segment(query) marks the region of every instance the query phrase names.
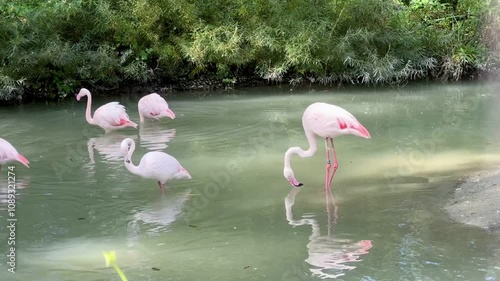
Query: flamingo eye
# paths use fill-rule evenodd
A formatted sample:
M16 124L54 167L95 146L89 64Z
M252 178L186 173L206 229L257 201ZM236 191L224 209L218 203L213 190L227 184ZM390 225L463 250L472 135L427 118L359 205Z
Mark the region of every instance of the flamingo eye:
M127 163L130 163L130 160L126 160Z

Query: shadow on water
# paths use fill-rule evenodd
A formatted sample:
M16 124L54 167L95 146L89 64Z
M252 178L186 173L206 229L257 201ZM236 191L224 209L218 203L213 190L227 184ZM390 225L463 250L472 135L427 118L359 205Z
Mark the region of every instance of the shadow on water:
M344 275L346 271L351 271L357 267L349 263L362 261L359 256L370 253L368 252L373 246L370 240L363 240L355 242L350 239L341 239L334 236L331 224L331 208L333 204L334 225L337 221L338 215L338 206L333 195L330 203L330 196L327 196L328 228L327 235L321 235L320 226L319 222L315 219L313 214L305 215L299 220L293 219L292 206L294 205L296 196L300 191L302 187L293 188L285 198L286 218L291 226L311 225L312 232L309 238L309 243L307 244L308 256L305 261L315 268L310 268L312 275L322 279L329 278L337 278Z

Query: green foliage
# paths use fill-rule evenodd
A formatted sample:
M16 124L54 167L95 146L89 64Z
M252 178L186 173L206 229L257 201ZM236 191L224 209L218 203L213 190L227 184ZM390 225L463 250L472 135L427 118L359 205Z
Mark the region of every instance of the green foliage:
M258 75L265 79L295 83L308 80L325 84L342 83L398 83L419 79L457 80L481 70L499 68L500 10L497 0L388 0L251 0L74 0L58 1L36 0L8 0L0 3L0 100L21 99L29 94L47 98L63 97L86 85L114 88L130 82L148 82L154 79L172 79L203 74L215 74L224 84L233 81L237 74Z

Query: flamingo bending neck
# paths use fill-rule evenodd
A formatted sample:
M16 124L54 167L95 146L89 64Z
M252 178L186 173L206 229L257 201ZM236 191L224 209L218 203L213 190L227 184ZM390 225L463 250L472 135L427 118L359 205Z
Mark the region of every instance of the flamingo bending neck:
M139 167L134 165L131 160L133 152L134 152L135 148L135 142L131 140L129 140L125 143L126 147L121 146L123 150L127 149L127 151L124 158L124 163L127 170L134 174L141 176L142 176L141 169L140 171Z
M285 154L284 163L284 175L292 185L296 186L300 186L303 184L298 182L295 178L294 173L291 167L291 156L294 154L298 154L302 158L310 157L314 155L317 150L317 146L315 134L309 130L305 130L305 134L307 138L309 145L309 150L304 150L299 147L293 147L289 148Z

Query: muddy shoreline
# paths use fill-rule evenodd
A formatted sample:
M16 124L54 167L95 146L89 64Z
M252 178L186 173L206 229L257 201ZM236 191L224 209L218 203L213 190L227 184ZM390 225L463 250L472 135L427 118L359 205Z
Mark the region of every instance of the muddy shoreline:
M495 169L477 172L459 180L459 182L453 194L444 209L446 210L451 219L458 222L473 226L479 227L491 233L500 235L500 166Z

